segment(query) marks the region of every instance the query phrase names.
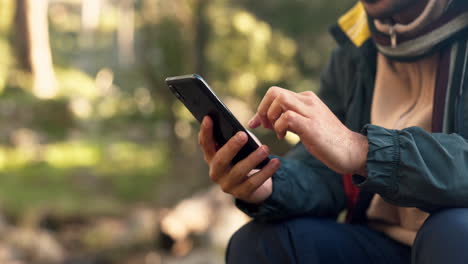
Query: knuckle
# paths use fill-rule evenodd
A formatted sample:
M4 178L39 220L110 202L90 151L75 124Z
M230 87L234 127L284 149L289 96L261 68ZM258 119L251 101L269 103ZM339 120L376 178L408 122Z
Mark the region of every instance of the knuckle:
M232 190L230 185L227 183L222 183L220 184L219 184L221 189L224 193L231 194L232 194Z
M282 107L287 103L288 99L287 95L283 94L278 94L275 99L276 103L278 106Z
M201 135L202 134L199 134L198 139L198 143L200 146L204 146L204 140Z
M273 111L268 111L267 116L268 119L270 120L274 120L275 119L275 115Z
M223 166L222 161L218 158L219 159L215 158L211 161L211 167L216 168L222 167Z
M205 163L209 164L210 162L210 161L207 155L205 153L203 157L203 158L205 162Z
M277 97L277 99L281 104L286 102L289 98L290 95L285 93L279 93Z
M275 90L275 100L282 101L284 97L284 94L280 92L282 91L279 90L279 88Z
M273 86L276 91L280 91L284 90L284 89L278 86Z
M240 169L238 165L240 164L236 164L236 165L232 167L229 173L230 177L234 178L238 178L239 172Z
M278 87L276 86L272 86L268 89L267 93L275 93L277 91Z
M216 182L217 180L217 176L214 172L212 168L210 168L209 172L209 176L212 181Z
M279 131L282 130L282 129L284 125L284 121L282 120L277 120L279 121L275 122L274 127L275 131Z
M287 122L291 121L294 117L293 112L289 110L287 111L283 114L285 119Z
M304 91L302 94L309 97L315 97L316 95L314 92L310 91Z
M273 86L269 88L267 92L267 94L275 96L279 94L281 91L283 89L277 86Z
M296 117L295 113L291 111L287 111L285 114L285 123L289 126L291 126L294 122L296 118Z
M307 92L303 92L303 94L306 98L306 102L310 104L314 104L318 99L318 97L314 92L310 91L305 91Z
M240 187L235 190L233 190L232 195L239 199L243 199L249 197L249 191L247 191L244 187Z
M251 192L255 190L255 186L256 187L254 182L252 180L249 180L245 181L245 188L247 192Z
M242 198L243 197L241 193L239 192L241 191L235 190L230 193L230 194L237 198Z
M266 113L265 114L265 109L262 108L262 104L259 104L257 108L257 114L261 117L263 117Z

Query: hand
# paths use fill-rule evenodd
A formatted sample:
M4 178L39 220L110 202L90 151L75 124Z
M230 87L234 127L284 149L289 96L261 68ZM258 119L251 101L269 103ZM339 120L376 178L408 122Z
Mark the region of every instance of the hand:
M260 170L255 170L255 167L269 155L269 150L267 146L263 145L244 159L232 166L231 161L235 156L247 142L248 138L245 132L239 132L228 141L224 146L217 150L213 135L213 122L208 116L204 118L199 135L199 143L204 154L204 158L209 166L210 170L209 174L211 179L220 186L223 191L233 196L246 202L258 204L267 199L272 194L272 182L271 177L279 167L280 163L278 159L273 159L264 167Z
M277 87L272 87L268 91L259 106L257 112L249 124L250 128L255 128L261 125L276 132L279 139L283 139L288 131L292 132L298 135L305 147L311 154L337 173L346 174L352 174L356 173L366 176L365 166L367 158L368 146L367 137L349 130L313 92L309 92L297 93Z

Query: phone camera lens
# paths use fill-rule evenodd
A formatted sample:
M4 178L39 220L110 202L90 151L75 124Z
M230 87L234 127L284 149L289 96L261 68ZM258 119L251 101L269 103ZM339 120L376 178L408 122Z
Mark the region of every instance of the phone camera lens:
M170 85L169 84L169 88L173 93L179 100L183 100L184 99L182 95L176 90L174 86Z
M175 93L176 97L180 100L183 100L184 99L182 95L177 91L175 91Z

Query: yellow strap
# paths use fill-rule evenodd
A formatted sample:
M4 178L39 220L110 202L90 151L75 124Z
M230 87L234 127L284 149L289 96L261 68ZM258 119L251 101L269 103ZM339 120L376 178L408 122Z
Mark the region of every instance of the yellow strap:
M367 16L364 7L360 1L354 7L339 19L338 23L341 28L353 43L359 48L371 35L368 24Z

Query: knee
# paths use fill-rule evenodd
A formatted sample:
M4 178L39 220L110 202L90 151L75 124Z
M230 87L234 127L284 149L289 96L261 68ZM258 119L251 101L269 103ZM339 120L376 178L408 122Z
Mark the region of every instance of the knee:
M468 258L468 252L466 252L466 244L468 241L468 209L449 209L434 214L429 217L418 233L413 248L413 264L418 264L422 263L427 264L454 263L452 264L465 263Z
M256 221L252 221L240 228L231 238L228 245L226 253L226 263L243 263L247 264L260 263L292 263L293 254L290 247L287 245L288 239L288 233L284 223L264 223Z
M261 232L259 228L261 225L255 221L251 221L242 227L234 233L230 239L227 247L226 256L226 263L237 263L231 260L238 258L240 253L242 256L251 255L252 251L252 248L254 248L260 233Z

